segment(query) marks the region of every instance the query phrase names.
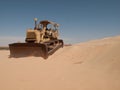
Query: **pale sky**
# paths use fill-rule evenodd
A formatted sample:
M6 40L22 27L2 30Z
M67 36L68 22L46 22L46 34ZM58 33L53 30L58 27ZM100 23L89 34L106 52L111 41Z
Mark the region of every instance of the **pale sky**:
M56 22L60 24L59 30L60 34L60 38L62 38L65 42L66 43L78 43L101 38L115 36L120 35L120 0L1 0L0 3L0 46L19 41L24 42L25 37L26 33L26 29L30 28L34 28L34 23L33 18L38 18L38 20L48 20Z

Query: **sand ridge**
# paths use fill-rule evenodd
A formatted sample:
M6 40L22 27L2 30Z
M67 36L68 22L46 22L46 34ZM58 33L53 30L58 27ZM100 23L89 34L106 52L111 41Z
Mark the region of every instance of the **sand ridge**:
M98 40L95 40L83 43L77 44L71 46L67 46L58 50L46 60L40 57L33 57L15 58L9 58L9 51L7 50L1 50L0 53L0 90L120 90L120 36L116 36L118 37L111 37Z

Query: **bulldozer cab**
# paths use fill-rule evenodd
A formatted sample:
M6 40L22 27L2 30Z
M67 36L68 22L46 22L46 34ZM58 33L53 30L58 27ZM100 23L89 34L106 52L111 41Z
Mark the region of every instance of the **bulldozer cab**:
M48 30L58 30L59 24L46 20L41 21L37 26L36 24L37 24L35 20L35 27L34 29L43 30L43 29Z
M58 30L59 24L46 20L44 20L40 22L38 26L41 26L37 29L40 30L41 30L45 33L44 38L55 39L59 38L58 37Z
M59 23L58 25L57 23L50 21L46 20L40 21L37 25L37 18L35 18L34 21L35 21L35 25L34 30L27 30L26 37L25 41L28 42L32 42L39 43L48 41L53 40L57 40L59 35L58 32Z

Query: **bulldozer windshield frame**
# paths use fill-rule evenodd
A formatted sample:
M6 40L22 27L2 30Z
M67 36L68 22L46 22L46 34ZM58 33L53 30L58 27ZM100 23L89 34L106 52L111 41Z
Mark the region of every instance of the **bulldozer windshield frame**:
M58 23L57 25L57 23L46 20L42 20L44 21L41 21L39 24L43 27L41 28L46 27L47 30L48 28L47 27L50 23L51 25L51 27L49 28L56 30L58 29L59 25Z

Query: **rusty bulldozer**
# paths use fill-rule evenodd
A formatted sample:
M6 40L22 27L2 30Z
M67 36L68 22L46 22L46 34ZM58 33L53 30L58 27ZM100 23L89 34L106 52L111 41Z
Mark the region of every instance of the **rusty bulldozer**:
M17 57L32 56L30 55L34 56L38 56L38 57L40 56L44 58L45 59L47 59L49 55L53 54L55 51L61 47L63 47L63 40L59 39L58 38L59 35L58 30L59 24L57 24L57 23L46 20L40 21L38 25L37 22L37 18L35 18L34 21L35 21L35 25L34 29L28 29L26 33L25 43L15 43L9 44L10 53L10 57ZM49 25L49 29L48 27Z

